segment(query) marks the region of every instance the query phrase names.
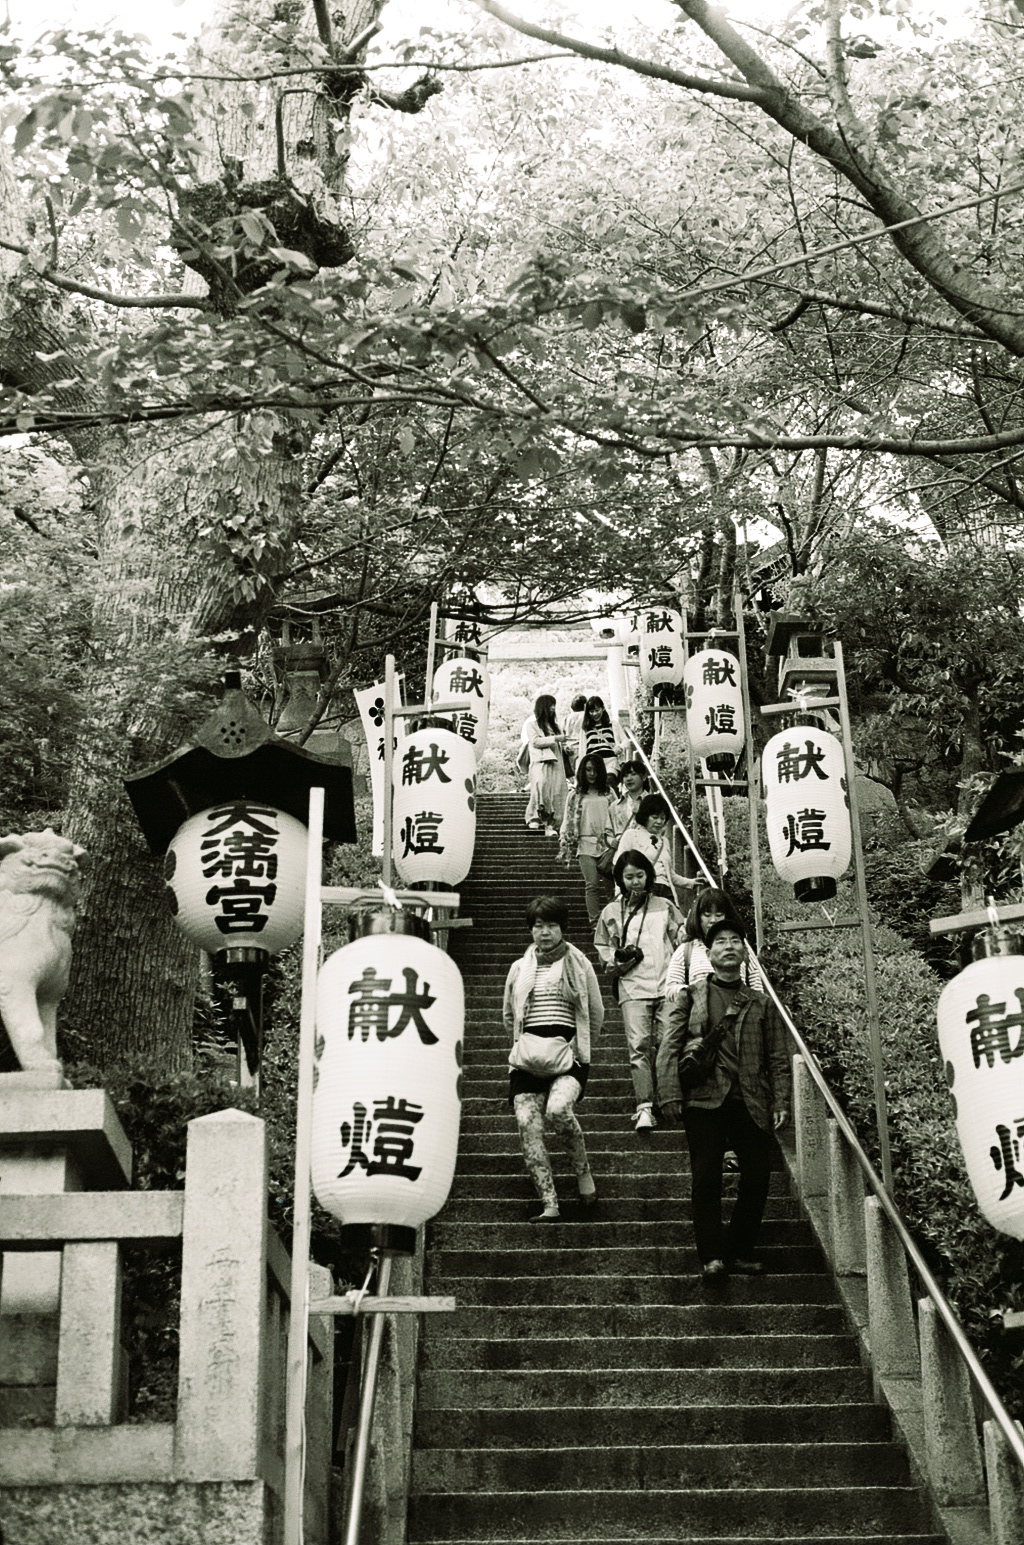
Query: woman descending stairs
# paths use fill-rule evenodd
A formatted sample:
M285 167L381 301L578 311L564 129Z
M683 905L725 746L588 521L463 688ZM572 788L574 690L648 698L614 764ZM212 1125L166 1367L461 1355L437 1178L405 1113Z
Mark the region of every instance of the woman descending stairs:
M636 1134L626 1048L618 1011L609 1012L579 1113L600 1198L597 1219L577 1220L571 1207L576 1185L558 1144L550 1142L565 1220L548 1226L524 1221L535 1203L507 1099L507 1042L501 1023L501 992L508 965L529 943L523 907L536 893L558 893L570 901L570 938L590 953L580 877L558 865L552 840L524 829L522 797L481 796L475 864L461 894L475 926L457 936L455 950L467 990L465 1103L458 1165L451 1200L427 1233L426 1291L456 1295L455 1314L425 1317L419 1375L409 1519L409 1545L503 1542L742 1542L746 1545L941 1545L925 1499L912 1485L884 1409L876 1404L822 1255L779 1170L774 1176L762 1237L765 1277L732 1279L711 1298L700 1284L688 1216L686 1145L677 1130Z

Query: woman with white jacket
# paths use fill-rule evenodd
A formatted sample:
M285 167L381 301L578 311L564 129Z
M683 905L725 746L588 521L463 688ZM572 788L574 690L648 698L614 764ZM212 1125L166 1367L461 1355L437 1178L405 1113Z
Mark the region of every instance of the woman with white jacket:
M583 1135L575 1114L576 1105L582 1100L589 1071L592 1041L603 1025L604 1009L598 979L587 957L563 937L568 924L568 907L559 897L540 896L528 905L525 916L533 938L524 955L512 964L504 987L503 1022L511 1037L509 1100L516 1118L525 1164L542 1204L542 1212L532 1215L533 1222L555 1222L561 1215L552 1169L545 1142L545 1125L565 1139L575 1174L581 1208L589 1213L598 1201Z

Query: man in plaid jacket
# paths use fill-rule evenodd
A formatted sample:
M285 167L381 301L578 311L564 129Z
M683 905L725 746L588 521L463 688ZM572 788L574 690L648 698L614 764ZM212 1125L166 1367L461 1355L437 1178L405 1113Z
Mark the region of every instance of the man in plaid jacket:
M657 1058L657 1085L661 1115L670 1125L683 1118L691 1159L691 1195L695 1240L705 1281L723 1278L730 1270L751 1276L764 1270L755 1252L769 1187L772 1134L789 1120L792 1080L788 1037L776 1009L766 996L745 986L741 979L745 939L735 923L723 920L709 927L705 939L714 975L694 983L688 992L666 1004L665 1031ZM679 1080L679 1059L705 1036L725 1027L711 1072L703 1082L684 1091ZM722 1183L724 1154L734 1150L741 1168L738 1193L727 1228L722 1221Z

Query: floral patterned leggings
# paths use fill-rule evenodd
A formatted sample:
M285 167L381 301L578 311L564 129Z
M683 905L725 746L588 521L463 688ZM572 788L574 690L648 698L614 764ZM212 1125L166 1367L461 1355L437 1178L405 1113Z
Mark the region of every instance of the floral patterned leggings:
M564 1136L577 1181L585 1181L589 1174L589 1164L583 1133L575 1115L575 1105L581 1094L580 1082L569 1073L554 1078L547 1093L519 1093L514 1096L514 1109L526 1167L544 1207L557 1207L557 1195L553 1173L545 1142L545 1122L554 1131Z

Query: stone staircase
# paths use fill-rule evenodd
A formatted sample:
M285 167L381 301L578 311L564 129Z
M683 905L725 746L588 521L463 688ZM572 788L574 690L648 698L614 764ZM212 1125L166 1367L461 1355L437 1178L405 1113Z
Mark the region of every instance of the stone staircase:
M523 828L523 796L483 795L480 800L475 868L461 891L474 928L452 937L467 989L466 1094L458 1168L450 1202L427 1233L426 1291L457 1296L454 1315L426 1316L419 1369L408 1529L409 1545L481 1542L679 1542L758 1545L944 1545L926 1498L911 1482L903 1452L891 1440L888 1412L872 1402L870 1373L862 1368L827 1265L780 1169L774 1176L762 1241L768 1275L758 1280L735 1278L712 1297L701 1287L688 1219L686 1144L678 1130L635 1135L625 1043L617 1010L609 1011L580 1115L601 1200L598 1219L539 1226L524 1221L532 1198L507 1101L507 1047L500 1020L501 991L509 963L530 942L522 913L527 899L542 892L563 894L570 901L573 941L589 950L581 879L557 865L554 842ZM551 1144L564 1212L576 1189L559 1147Z

